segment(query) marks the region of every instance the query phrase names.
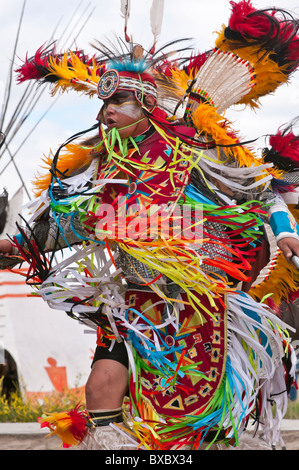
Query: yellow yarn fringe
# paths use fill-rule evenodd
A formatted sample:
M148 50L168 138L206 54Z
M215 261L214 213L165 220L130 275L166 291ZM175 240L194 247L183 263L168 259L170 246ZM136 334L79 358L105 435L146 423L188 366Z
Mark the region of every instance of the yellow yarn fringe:
M159 426L160 421L160 417L155 411L153 407L142 397L140 397L136 405L138 409L138 415L143 421L133 420L129 413L128 409L123 408L123 416L125 427L121 424L116 424L116 426L123 430L134 438L138 438L139 443L137 448L144 448L147 450L151 450L154 448L159 448L159 444L157 445L161 438L156 431Z
M273 265L269 268L269 272L266 278L259 284L250 289L249 293L255 300L260 301L270 294L271 294L270 298L277 307L282 300L288 300L291 293L297 291L299 286L299 272L297 268L286 260L282 252L279 252L275 261L273 259ZM267 298L263 301L267 302Z

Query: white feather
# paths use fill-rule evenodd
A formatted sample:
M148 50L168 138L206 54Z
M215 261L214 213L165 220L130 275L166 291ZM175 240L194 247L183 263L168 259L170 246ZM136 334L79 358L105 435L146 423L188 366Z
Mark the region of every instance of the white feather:
M121 0L121 8L120 6L121 13L125 19L125 24L127 25L128 20L130 16L131 6L131 0Z
M199 89L205 91L220 115L228 108L234 104L238 103L240 99L248 93L255 84L253 77L252 69L249 62L241 61L237 55L232 53L228 54L223 51L219 50L212 53L198 72L194 86L194 90Z
M151 29L155 39L156 39L161 32L162 24L163 20L164 6L164 0L153 0L150 12L150 19Z

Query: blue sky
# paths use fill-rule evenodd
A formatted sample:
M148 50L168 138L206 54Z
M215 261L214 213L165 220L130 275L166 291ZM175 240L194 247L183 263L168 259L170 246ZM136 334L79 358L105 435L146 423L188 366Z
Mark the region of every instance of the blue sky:
M75 33L79 29L75 26L82 23L91 15L84 30L79 35L77 45L89 52L94 52L89 43L95 39L103 41L115 34L123 36L123 20L120 14L120 0L85 0L74 2L70 0L53 0L49 3L36 0L26 0L24 16L17 52L16 66L20 64L28 52L29 56L34 54L37 49L48 41L57 25L56 37L60 37L71 18ZM82 97L74 93L64 95L54 102L46 89L34 112L11 143L11 149L14 153L17 148L46 110L53 104L51 109L32 134L15 158L16 163L29 187L30 181L37 170L42 156L48 154L51 148L53 152L66 138L81 130L89 127L94 123L100 104L99 100ZM164 20L159 41L161 45L171 40L186 37L192 37L195 48L202 52L213 47L216 31L221 29L222 24L226 24L229 17L230 7L228 0L183 0L165 0ZM299 71L294 76L291 83L283 86L272 96L265 97L262 101L263 108L256 113L248 110L229 111L228 117L233 120L236 129L240 130L242 138L250 139L275 131L282 124L295 117L299 107ZM24 0L0 0L0 97L8 74L19 19ZM135 41L149 47L152 41L149 16L152 0L131 0L132 8L128 28L129 34L133 35ZM20 181L11 163L0 176L0 190L6 186L12 197L20 185ZM299 9L298 0L279 0L275 3L261 0L251 2L257 8L276 6L292 11L299 17ZM12 88L11 103L8 113L8 118L23 91L24 85L18 86L14 83ZM0 171L8 161L8 157L2 157L0 164ZM67 48L74 40L71 35L65 40ZM261 138L256 145L264 146L264 142Z

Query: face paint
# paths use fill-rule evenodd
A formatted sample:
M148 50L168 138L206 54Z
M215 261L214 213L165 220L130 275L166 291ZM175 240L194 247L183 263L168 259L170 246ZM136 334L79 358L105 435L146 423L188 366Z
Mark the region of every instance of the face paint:
M140 107L136 102L136 101L131 100L133 101L127 101L123 103L119 104L109 104L109 109L114 111L115 112L123 115L133 119L139 119L141 115L141 112ZM107 108L105 108L103 113L105 118L109 112L107 112Z
M134 93L126 91L119 91L109 98L105 100L100 115L102 122L106 125L108 130L115 128L119 131L121 138L137 135L144 131L144 129L148 127L148 122L142 111L140 104L136 100Z

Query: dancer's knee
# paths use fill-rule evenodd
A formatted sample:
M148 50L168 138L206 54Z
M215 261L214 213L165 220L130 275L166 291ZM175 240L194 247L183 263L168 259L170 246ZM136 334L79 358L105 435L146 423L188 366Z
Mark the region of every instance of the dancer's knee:
M127 390L128 382L128 371L123 365L115 361L107 360L101 360L94 363L91 373L85 387L86 403L88 409L96 409L113 408L121 406L125 394Z

